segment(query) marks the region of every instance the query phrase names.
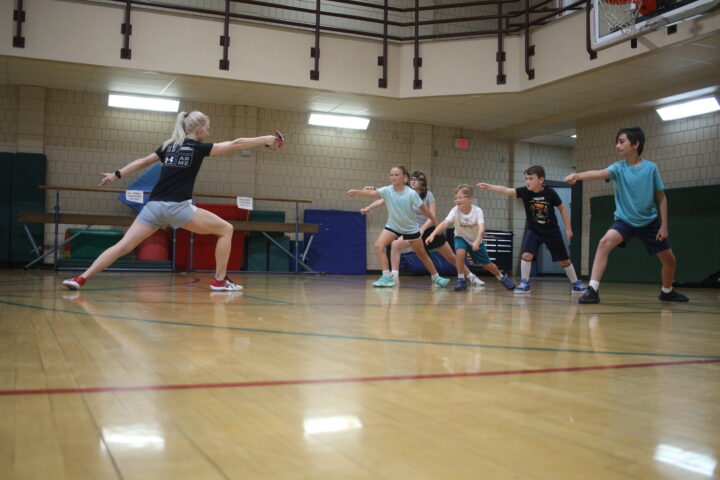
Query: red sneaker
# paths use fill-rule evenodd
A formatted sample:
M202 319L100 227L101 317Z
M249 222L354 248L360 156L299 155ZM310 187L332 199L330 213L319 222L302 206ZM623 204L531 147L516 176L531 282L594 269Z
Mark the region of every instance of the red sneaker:
M79 277L72 277L74 278L64 280L63 283L67 288L71 290L75 290L79 289L85 284L86 280L81 276L77 276Z
M210 288L215 291L239 291L244 289L241 285L236 284L226 277L226 278L222 280L218 280L214 278L211 284Z

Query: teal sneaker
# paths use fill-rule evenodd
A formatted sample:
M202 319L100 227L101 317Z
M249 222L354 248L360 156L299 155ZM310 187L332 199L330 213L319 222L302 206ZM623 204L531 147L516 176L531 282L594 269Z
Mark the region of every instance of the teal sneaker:
M587 291L587 287L583 284L581 280L579 280L572 284L571 292L574 293L584 293Z
M393 287L395 284L394 280L391 277L383 275L377 281L373 282L372 286L375 287Z
M437 276L436 278L432 279L433 282L438 285L442 287L444 287L448 285L449 283L449 279L441 277L442 276Z

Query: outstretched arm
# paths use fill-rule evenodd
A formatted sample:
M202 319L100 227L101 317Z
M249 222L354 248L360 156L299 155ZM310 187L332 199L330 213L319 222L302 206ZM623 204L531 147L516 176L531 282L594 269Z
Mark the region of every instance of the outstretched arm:
M278 137L274 135L265 136L250 138L238 138L234 140L214 144L210 153L211 156L218 155L237 150L250 148L261 145L273 146L278 141Z
M380 191L366 187L362 189L352 189L347 192L347 196L356 196L372 198L381 198Z
M426 240L427 245L431 244L435 237L443 233L446 229L448 225L448 224L447 220L444 220L438 224L435 229L428 237Z
M361 209L360 212L362 215L366 215L369 211L385 203L384 199L380 198L369 205L368 206Z
M160 160L160 157L155 152L145 157L137 159L131 162L118 170L121 176L125 176L148 167L155 162ZM102 173L103 177L99 185L102 186L106 186L118 179L114 171L113 173Z
M507 187L485 183L477 183L476 186L483 190L488 190L495 193L499 193L508 196L513 197L517 197L516 190L513 188Z
M600 180L604 180L610 178L610 173L605 169L600 170L593 170L577 173L572 173L565 177L565 181L571 185L574 185L577 181Z

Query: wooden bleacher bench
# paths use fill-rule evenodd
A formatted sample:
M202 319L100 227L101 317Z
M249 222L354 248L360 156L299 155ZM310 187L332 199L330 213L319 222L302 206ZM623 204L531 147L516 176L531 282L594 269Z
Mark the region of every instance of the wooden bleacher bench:
M130 226L136 217L109 215L83 214L60 213L58 223L65 224L99 225L118 226ZM236 231L267 232L277 232L294 233L296 230L296 223L266 222L240 221L230 221ZM20 212L19 217L20 223L55 223L55 214L50 212ZM316 234L319 230L319 224L297 224L298 232Z
M81 214L63 213L59 213L58 224L106 225L111 226L130 226L136 217L109 215ZM46 223L55 224L55 214L50 212L19 212L19 223Z
M261 232L288 255L295 260L307 270L313 271L309 266L279 244L266 233L269 232L298 233L316 234L319 230L319 224L303 224L275 222L230 221L235 231ZM60 213L57 220L58 224L97 225L120 226L130 226L136 217L112 215ZM37 223L56 224L55 212L19 212L19 220L20 224ZM28 230L29 237L38 257L24 267L27 268L43 258L54 250L41 254L39 249L35 244ZM311 238L303 255L303 261L310 245ZM58 247L71 240L73 236Z

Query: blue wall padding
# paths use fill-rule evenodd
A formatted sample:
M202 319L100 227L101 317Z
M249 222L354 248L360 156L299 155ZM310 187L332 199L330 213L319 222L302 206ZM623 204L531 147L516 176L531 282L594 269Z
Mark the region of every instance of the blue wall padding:
M429 275L429 273L422 262L414 252L401 253L400 267L400 272L404 274ZM437 252L432 252L430 257L437 270L440 275L453 276L457 274L455 266L450 264Z
M312 242L307 258L307 264L317 271L333 274L366 274L366 218L358 212L334 210L304 210L304 222L319 224L319 230ZM306 241L310 238L306 234Z
M126 187L126 190L152 190L159 178L162 165L160 162L156 162L138 178ZM143 196L143 204L128 202L125 197L125 192L118 194L117 198L122 202L134 210L139 213L144 205L148 201L150 194L146 192Z

